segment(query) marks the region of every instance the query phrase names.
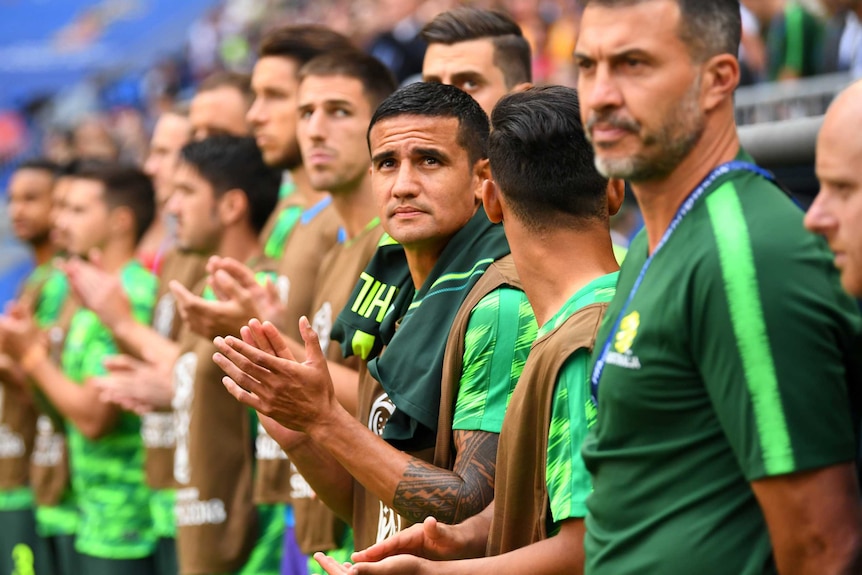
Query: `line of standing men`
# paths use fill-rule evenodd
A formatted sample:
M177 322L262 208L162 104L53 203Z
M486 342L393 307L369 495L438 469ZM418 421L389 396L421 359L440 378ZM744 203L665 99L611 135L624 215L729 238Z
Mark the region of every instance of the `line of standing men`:
M412 553L351 568L356 572L673 572L853 572L858 555L859 514L853 422L846 397L857 359L858 314L849 298L841 297L825 246L802 231L801 214L740 150L732 119L732 92L737 82L738 3L654 0L625 4L596 0L588 4L578 48L581 99L566 89L533 90L507 97L492 114L492 133L477 103L457 90L433 84L405 88L386 100L369 120L370 182L386 232L332 330L359 365L338 366L321 352L326 314L298 322L298 336L282 336L272 323L253 321L237 332L255 302L273 310L293 282L263 281L237 263L255 257L256 236L246 200L218 174L229 164L216 139L183 150L193 177L171 198L184 240L230 258L209 261L210 279L193 291L171 284L187 329L209 350L213 334L227 390L265 416L260 420L328 506L354 526L360 549L426 517L433 517L356 556L359 561ZM179 554L215 563L182 567L186 573L237 570L224 553L246 557L245 572L268 572L274 549L267 529L252 552L248 528L229 529L235 507L201 496L207 482L226 475L215 468L181 497L185 528L225 524L210 545ZM351 114L342 81L298 101L310 146L299 146L341 219L345 247L378 224L353 211L326 172L339 152L327 140L321 117ZM210 370L172 399L180 415L205 393L243 427L214 446L192 448L193 425L176 453L173 474L196 468L191 451L223 449L239 437L246 446L230 479L244 484L225 496L249 502L251 424L240 407L213 390L216 373L202 350L175 367L176 381ZM622 199L620 185L597 174L631 180L647 223L618 279L606 221ZM852 254L823 211L818 229L830 235L847 286L853 286ZM300 73L303 83L331 73L348 53ZM16 350L27 371L49 369L40 351ZM293 226L309 225L328 205L305 210ZM330 573L346 570L339 559L318 558ZM489 555L499 558L429 563L416 557L456 559ZM459 74L467 88L483 85L475 71ZM474 53L495 59L499 46ZM184 203L202 192L203 207ZM651 34L632 36L647 21ZM257 140L267 159L264 129ZM195 420L220 413L213 406Z

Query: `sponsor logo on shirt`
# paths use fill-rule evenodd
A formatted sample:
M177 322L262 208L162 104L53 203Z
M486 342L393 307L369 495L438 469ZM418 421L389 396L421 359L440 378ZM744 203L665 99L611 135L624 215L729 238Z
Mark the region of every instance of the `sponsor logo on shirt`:
M258 422L257 435L255 442L255 452L257 460L272 460L287 459L286 455L282 449L274 439L273 440L262 425Z
M170 337L171 332L175 315L175 300L172 293L166 292L159 300L154 311L153 318L153 328L158 334L166 338Z
M614 337L613 350L607 355L606 363L627 369L641 369L641 364L639 358L633 354L631 349L637 334L640 323L640 314L636 310L623 317L618 330Z
M46 415L40 415L37 419L37 433L31 458L33 464L40 467L52 467L58 465L62 460L64 441L64 436L60 433L56 433L51 418Z
M25 449L24 442L20 435L13 432L4 425L0 425L0 459L13 459L22 457L25 453Z
M386 424L395 410L395 406L387 394L384 392L374 400L372 404L367 424L369 429L377 435L382 435ZM380 542L402 530L402 519L394 510L380 502L379 503L377 534L376 542Z
M315 493L313 489L299 472L292 462L290 465L291 474L290 479L290 496L292 500L307 499L315 498Z
M225 506L222 500L215 498L205 501L199 500L199 492L197 488L185 488L177 491L176 496L175 515L178 526L194 526L225 523L227 517Z
M20 435L14 432L4 423L0 422L0 459L14 458L18 458L24 455L25 449L23 440ZM0 419L4 412L5 386L0 383Z
M380 542L394 535L402 530L402 518L392 509L379 502L379 516L376 542Z
M175 418L176 446L174 458L174 478L181 484L188 484L190 480L189 435L192 402L194 394L194 380L197 363L197 355L193 352L187 352L178 359L174 368L174 383L175 393L172 403ZM179 508L177 512L179 518Z
M324 302L314 316L312 323L312 328L318 336L322 352L326 355L330 346L333 317L332 307L330 302Z
M276 291L277 291L279 299L283 306L287 306L289 299L290 289L291 285L290 281L288 277L284 275L280 275L276 278L275 283Z
M157 449L174 448L176 441L176 437L175 418L173 412L151 412L143 415L141 419L141 433L143 440L144 446L149 449Z
M391 416L394 412L395 408L394 404L386 393L383 393L376 398L372 404L367 424L369 429L377 435L382 435L386 424Z

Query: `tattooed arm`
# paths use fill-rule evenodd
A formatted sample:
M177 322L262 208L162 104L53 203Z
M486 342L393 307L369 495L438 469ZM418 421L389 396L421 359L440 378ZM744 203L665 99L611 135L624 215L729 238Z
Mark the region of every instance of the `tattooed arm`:
M267 338L269 353L236 338L217 339L216 344L220 351L213 359L226 372L225 386L237 399L291 429L303 432L318 446L325 450L352 476L385 504L411 519L420 520L432 514L442 521L459 521L482 510L492 500L497 441L497 434L474 431L456 431L454 437L457 454L453 471L445 470L423 462L395 448L373 433L337 401L317 336L304 319L300 326L306 345L306 361L302 363L293 360L286 343L274 326L252 322L248 328L258 332L257 341ZM317 491L329 486L312 485Z
M496 456L498 440L498 434L479 431L455 430L454 435L456 457L452 471L440 468L413 457L409 462L395 490L392 506L400 514L413 522L421 522L425 517L432 516L444 523L455 524L482 511L493 499Z

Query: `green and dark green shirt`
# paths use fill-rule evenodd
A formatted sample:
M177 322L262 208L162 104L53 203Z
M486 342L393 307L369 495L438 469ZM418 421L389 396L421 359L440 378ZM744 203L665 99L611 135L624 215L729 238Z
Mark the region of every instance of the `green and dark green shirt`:
M581 451L593 479L594 491L587 500L586 573L590 575L657 573L664 575L752 575L776 572L766 521L750 486L751 481L853 461L855 450L846 386L849 366L859 359L853 344L861 325L854 303L842 291L829 249L821 239L803 230L803 214L775 185L749 171L735 171L718 178L695 204L653 262L630 306L621 310L646 259L648 244L643 232L634 240L622 269L616 295L607 312L596 343L594 360L610 336L612 343L599 388L597 420ZM619 330L608 333L622 314Z
M505 286L488 293L472 310L464 340L463 369L456 404L452 428L462 430L478 430L499 434L507 406L524 366L532 344L536 337L537 327L532 309L524 293L520 290Z
M113 429L106 435L96 440L87 439L71 422L67 424L72 482L80 510L80 519L75 548L84 554L111 559L126 559L144 557L151 554L155 546L155 536L149 506L150 490L146 485L144 475L144 452L139 417L129 412L121 412ZM72 318L63 353L62 364L66 376L82 385L89 378L106 374L103 359L117 353L117 347L109 331L92 311L81 308ZM132 306L133 318L142 323L149 324L155 300L157 279L139 263L133 260L120 271L122 284Z
M583 518L586 514L586 499L592 489L591 481L581 456L580 450L589 429L595 422L594 411L590 402L589 377L590 356L587 349L579 349L567 359L559 373L552 401L548 443L546 474L551 514L556 529L563 520L574 518ZM561 309L538 330L537 339L543 337L557 328L578 311L591 304L609 302L613 298L619 273L612 273L593 280L568 299Z

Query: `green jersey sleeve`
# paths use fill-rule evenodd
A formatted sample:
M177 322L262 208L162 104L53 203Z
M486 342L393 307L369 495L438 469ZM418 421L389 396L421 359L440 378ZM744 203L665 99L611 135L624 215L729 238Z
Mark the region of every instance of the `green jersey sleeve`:
M800 227L769 225L768 214L753 214L745 208L746 197L729 182L708 197L706 202L716 248L714 257L704 260L702 273L695 275L689 307L693 358L720 423L746 478L750 480L822 467L853 460L855 448L846 385L848 370L858 356L859 316L852 301L842 293L828 252L820 240L802 231L800 214L795 217Z
M546 480L552 517L555 524L571 518L582 518L586 516L586 499L592 490L591 480L580 451L588 432L587 406L590 402L588 390L588 365L590 361L590 351L580 348L567 359L560 371L552 402L552 411L547 452Z
M509 400L522 371L538 329L532 309L523 291L502 286L487 295L472 309L466 332L462 371L453 422L453 429L466 430L479 430L499 434Z

